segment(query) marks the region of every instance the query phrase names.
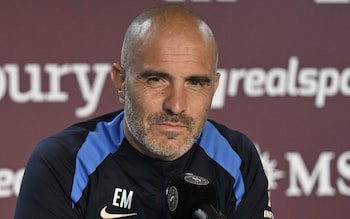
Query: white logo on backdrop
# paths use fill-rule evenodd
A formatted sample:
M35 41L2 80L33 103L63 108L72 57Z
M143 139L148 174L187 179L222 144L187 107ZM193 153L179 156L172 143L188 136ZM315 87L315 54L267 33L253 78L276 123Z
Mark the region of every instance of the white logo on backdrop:
M24 172L24 168L19 169L15 171L9 168L1 168L0 166L0 199L4 198L8 198L14 196L18 196L23 176Z
M278 163L276 159L271 158L268 151L261 151L259 145L255 144L260 155L263 166L269 181L269 187L273 190L278 188L278 180L287 177L289 180L288 187L285 192L286 197L296 197L309 196L314 192L315 195L321 197L331 197L337 195L350 196L350 151L342 152L337 158L335 152L327 151L321 152L314 164L311 168L307 168L301 153L297 152L286 152L284 156L288 163L289 169L285 171L277 169ZM331 166L334 161L336 164L336 173L332 172Z
M278 188L278 184L277 181L285 176L285 172L281 170L277 169L277 166L278 162L276 159L272 159L270 156L270 153L267 151L261 152L258 144L255 144L256 147L260 155L261 161L268 179L269 183L269 189L270 189L274 190Z
M224 108L226 99L236 97L239 92L243 92L246 96L251 98L270 97L308 97L313 98L315 107L320 108L326 107L326 99L340 94L344 96L350 96L350 66L342 70L332 67L317 68L313 67L299 67L299 61L298 57L290 57L288 64L285 68L275 67L267 70L258 67L250 68L217 69L221 74L220 83L213 100L212 109L220 109ZM12 101L16 103L64 103L68 102L70 95L68 91L63 90L62 86L66 77L72 75L76 77L76 85L74 89L80 89L73 94L79 94L84 102L84 106L80 106L75 109L75 115L78 119L90 116L95 112L101 97L111 65L106 63L73 63L57 64L49 63L45 64L31 63L23 66L16 64L5 64L0 67L0 102L7 93ZM21 77L27 77L28 90L21 90L21 82L26 81ZM48 90L43 89L47 83ZM47 78L46 82L43 78Z
M294 97L314 97L314 104L317 108L321 108L325 107L327 98L333 97L339 94L346 96L350 96L350 66L341 70L334 67L314 68L316 67L300 67L298 57L290 57L288 64L285 68L276 67L266 70L260 67L248 68L217 69L221 74L219 86L215 94L212 106L214 108L220 109L224 108L226 97L233 97L237 96L239 92L243 92L247 96L251 98L268 97L283 97L287 96Z
M36 63L31 63L23 65L23 69L17 64L5 64L0 67L0 101L7 92L12 101L16 103L26 103L30 102L39 103L64 103L68 102L70 94L66 91L62 90L62 86L64 78L70 75L75 75L77 85L73 87L79 88L80 93L78 92L86 105L76 108L75 113L76 117L81 118L87 117L91 115L95 112L101 97L102 92L105 85L107 76L111 70L111 65L106 63L95 63L91 65L87 63L67 63L63 64L49 63L43 65ZM21 81L23 82L22 77L28 77L29 88L25 91L21 91ZM42 88L47 84L48 86L48 91ZM43 81L45 77L48 77L47 81ZM23 72L27 74L27 76L23 76ZM93 78L91 83L89 78Z

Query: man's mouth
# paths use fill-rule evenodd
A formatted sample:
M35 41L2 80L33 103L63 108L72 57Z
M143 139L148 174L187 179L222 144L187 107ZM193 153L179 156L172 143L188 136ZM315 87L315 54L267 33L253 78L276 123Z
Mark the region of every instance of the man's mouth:
M179 123L164 122L162 123L158 123L157 125L161 130L171 132L180 132L185 130L186 128L187 130L187 126L183 124Z

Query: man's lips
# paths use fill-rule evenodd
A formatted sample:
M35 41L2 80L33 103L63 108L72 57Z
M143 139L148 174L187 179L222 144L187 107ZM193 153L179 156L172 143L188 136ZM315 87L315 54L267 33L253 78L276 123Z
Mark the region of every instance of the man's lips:
M187 128L187 126L183 124L179 123L158 123L157 126L163 130L168 131L181 131Z

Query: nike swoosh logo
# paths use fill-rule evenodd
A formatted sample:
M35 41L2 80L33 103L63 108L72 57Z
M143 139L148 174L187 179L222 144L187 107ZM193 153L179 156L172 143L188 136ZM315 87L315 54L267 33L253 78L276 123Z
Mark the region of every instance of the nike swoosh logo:
M107 206L105 206L102 210L101 208L100 216L104 219L115 219L122 218L126 217L133 216L137 215L137 213L119 214L115 214L109 213L106 211Z

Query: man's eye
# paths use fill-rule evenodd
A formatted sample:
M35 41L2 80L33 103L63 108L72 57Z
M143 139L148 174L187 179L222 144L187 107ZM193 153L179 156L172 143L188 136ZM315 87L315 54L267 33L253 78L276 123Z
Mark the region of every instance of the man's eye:
M148 77L148 82L158 82L162 79L159 77L150 77L149 79Z
M198 86L203 84L198 80L191 80L191 84L194 85L198 85Z
M209 87L211 83L210 79L209 79L205 77L193 77L188 80L188 86L192 88L193 89L198 90L204 88Z
M154 76L155 77L149 77L147 80L147 82L150 86L154 87L158 87L162 86L166 83L164 79L163 78Z
M197 79L193 79L189 81L190 86L193 88L198 89L204 86L205 83L202 81Z

